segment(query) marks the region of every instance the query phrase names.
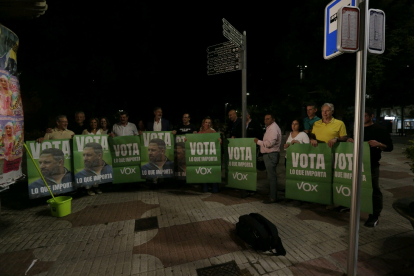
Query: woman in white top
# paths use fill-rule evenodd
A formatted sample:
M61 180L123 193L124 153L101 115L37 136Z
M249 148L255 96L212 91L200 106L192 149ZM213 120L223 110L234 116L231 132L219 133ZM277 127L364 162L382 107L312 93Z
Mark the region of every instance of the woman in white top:
M100 120L101 134L109 134L111 131L111 126L108 119L106 117L102 117Z
M296 119L292 121L292 131L289 135L284 146L285 151L291 144L299 143L297 144L306 144L310 143L310 140L308 136L303 130L304 130L303 121L301 120ZM285 157L285 168L286 166L286 155Z
M89 127L82 132L82 135L99 135L103 134L102 131L103 130L99 128L98 122L98 118L93 118L89 119Z

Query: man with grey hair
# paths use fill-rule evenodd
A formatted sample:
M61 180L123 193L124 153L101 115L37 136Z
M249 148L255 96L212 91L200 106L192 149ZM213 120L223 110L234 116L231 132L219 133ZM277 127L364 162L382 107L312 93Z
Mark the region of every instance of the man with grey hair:
M68 120L66 116L67 115L59 115L56 117L56 121L57 127L53 129L48 129L47 132L44 137L39 138L38 137L37 142L42 143L44 139L45 140L64 139L70 139L76 134L72 131L67 129L68 124Z
M80 186L85 187L88 191L88 195L96 195L91 189L94 185L96 193L102 193L98 188L97 190L98 184L102 183L111 182L113 178L113 170L112 166L107 164L103 159L103 149L101 144L94 142L90 142L85 145L83 151L84 169L75 175L76 183Z
M251 118L251 111L248 109L246 109L246 116L245 114L246 120L246 127L245 125L246 131L246 138L257 138L262 139L264 133L262 128L259 123ZM232 138L241 138L242 136L242 123L239 123L235 132L235 136L232 136Z
M77 135L81 135L82 133L87 127L84 123L85 119L85 113L82 111L76 111L75 114L75 123L73 129L73 130Z
M165 156L166 144L162 139L157 138L151 140L148 145L148 152L149 162L141 168L143 178L152 179L160 178L169 177L173 176L174 169L174 162L168 159L166 155Z
M54 195L61 193L69 192L73 190L72 181L72 176L70 171L64 167L64 163L65 157L63 151L59 149L55 148L49 148L43 150L40 155L39 160L39 167L43 176ZM45 184L42 178L39 179L29 184L29 198L37 198L46 196L51 195Z
M322 105L321 111L322 115L322 119L317 121L313 125L312 132L313 136L311 142L312 146L316 147L320 143L327 143L330 148L336 143L340 141L346 141L347 135L345 124L340 120L336 119L332 116L334 112L334 105L330 103L326 103Z

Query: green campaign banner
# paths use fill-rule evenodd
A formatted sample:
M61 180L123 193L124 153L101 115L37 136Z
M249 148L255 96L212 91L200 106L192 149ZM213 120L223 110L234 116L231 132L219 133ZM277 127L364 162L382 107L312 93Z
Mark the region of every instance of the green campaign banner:
M210 133L208 134L186 134L186 138L187 140L185 145L186 149L186 179L187 183L221 183L221 148L219 139L221 134L217 133Z
M254 138L239 138L235 139L226 139L225 143L226 151L226 169L227 187L256 191L257 187L256 153L256 145L254 142Z
M76 185L79 187L87 187L104 183L112 182L113 178L112 157L109 148L107 135L75 135L73 138L73 160Z
M140 163L141 165L140 148L140 140L141 140L139 136L119 136L113 138L109 136L109 146L112 158L113 170L113 184L122 183L127 183L145 181L141 177L141 170Z
M29 150L53 194L57 195L74 191L76 188L73 182L72 169L71 165L72 159L71 143L69 139L63 139L59 140L48 140L38 144L36 141L27 141L26 144ZM28 154L27 157L27 166L28 182L29 198L32 199L43 197L51 196L35 165Z
M286 198L318 203L325 204L332 204L332 159L331 150L327 144L321 144L316 147L314 147L309 144L295 144L291 145L287 148L286 177Z
M175 138L175 153L174 160L175 166L174 170L175 178L179 180L186 180L186 168L185 147L185 139L186 139L184 134L180 135L176 135Z
M174 139L173 135L171 131L142 131L141 148L140 146L141 154L141 172L142 178L147 179L166 178L170 178L174 177Z
M333 189L333 203L347 207L351 207L351 201L353 162L353 143L339 143L333 148L334 156L334 166ZM360 207L361 211L371 214L373 213L372 206L372 182L371 173L370 150L368 142L363 142L363 164L362 171L361 194L361 203Z

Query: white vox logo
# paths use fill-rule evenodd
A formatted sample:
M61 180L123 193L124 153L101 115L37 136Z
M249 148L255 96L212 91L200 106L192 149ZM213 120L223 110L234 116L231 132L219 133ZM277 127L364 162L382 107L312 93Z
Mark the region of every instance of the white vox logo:
M316 188L317 188L318 185L314 185L307 183L302 182L301 184L297 183L298 189L301 190L301 189L307 192L312 191L318 192Z
M137 173L135 171L136 168L131 168L133 169L126 167L128 168L125 168L121 169L121 174L125 174L128 175L133 173Z
M213 168L198 167L200 168L196 169L196 173L199 174L204 175L208 174L212 174L211 169Z
M237 172L232 174L233 175L233 179L236 179L240 181L243 180L247 180L247 175L249 174L244 174Z
M350 196L351 192L351 191L348 187L344 187L342 184L340 187L336 187L336 190L338 194L341 193L342 193L343 196L348 196L346 197Z

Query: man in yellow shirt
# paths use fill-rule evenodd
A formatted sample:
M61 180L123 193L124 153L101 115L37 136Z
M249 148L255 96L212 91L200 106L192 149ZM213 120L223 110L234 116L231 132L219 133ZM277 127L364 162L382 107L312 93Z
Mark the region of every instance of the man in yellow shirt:
M332 116L334 111L334 105L330 103L325 103L322 107L321 111L322 113L322 119L315 122L312 129L312 134L315 136L311 140L312 146L316 147L320 143L327 143L330 148L339 141L346 141L347 137L346 128L344 124L341 120L336 119Z
M46 133L45 136L37 139L37 142L42 143L44 139L45 140L64 139L70 139L76 134L72 131L67 129L68 123L67 117L64 115L58 115L56 119L57 127L53 129L52 129L50 133Z

